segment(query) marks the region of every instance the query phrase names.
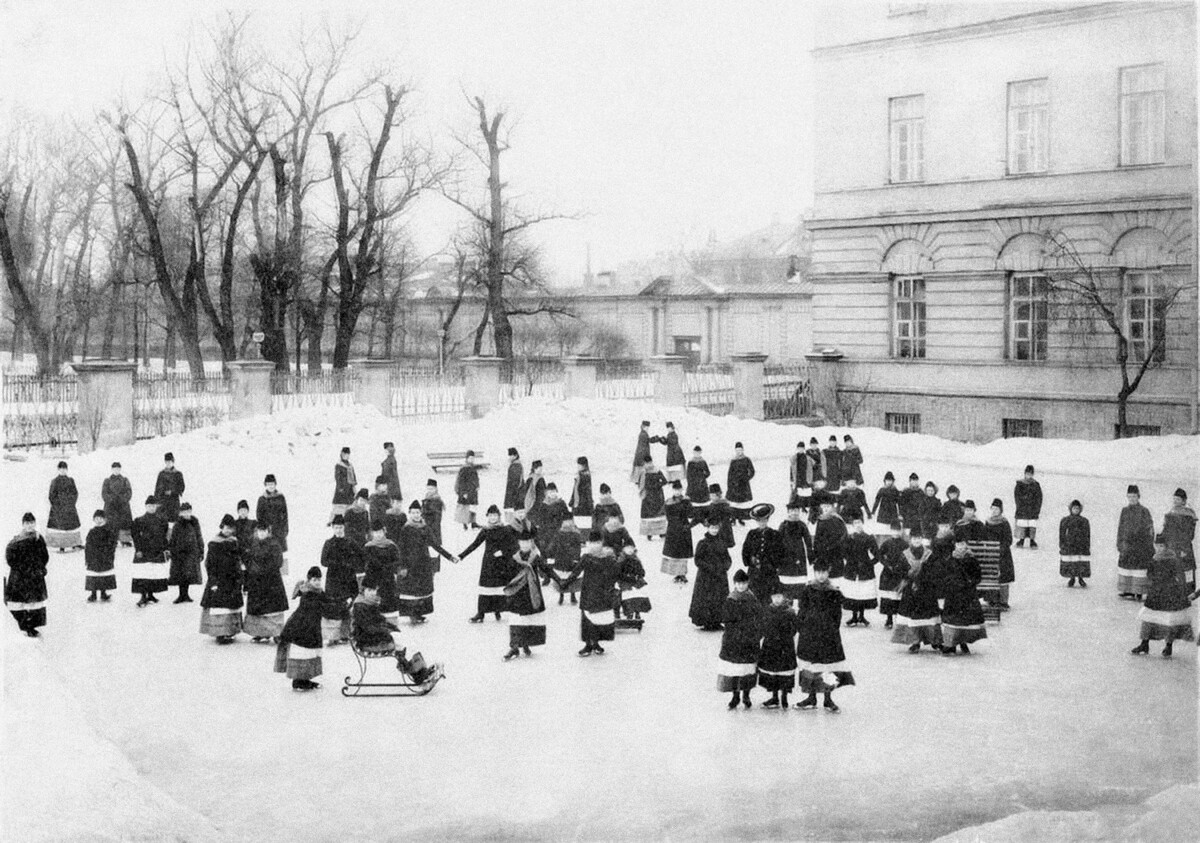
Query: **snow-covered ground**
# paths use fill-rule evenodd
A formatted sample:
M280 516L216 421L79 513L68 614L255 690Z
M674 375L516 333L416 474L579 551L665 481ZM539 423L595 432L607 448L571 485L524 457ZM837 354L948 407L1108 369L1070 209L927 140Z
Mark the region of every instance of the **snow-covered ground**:
M999 495L1011 516L1013 482L1028 461L1035 464L1046 495L1040 551L1017 551L1013 609L968 658L909 653L892 644L874 613L870 629L843 629L843 641L859 685L838 692L843 713L727 709L714 683L719 634L697 632L686 619L690 592L658 573L658 545L640 541L655 606L642 633L620 633L604 657L578 658L578 614L569 607L549 606L549 642L532 657L505 664L506 625L471 625L479 556L443 568L437 583L436 610L425 626L403 629L408 646L446 664L447 679L424 699L346 700L336 690L354 662L346 647L326 651L324 689L299 695L271 667L275 648L241 641L224 649L198 633L199 605L136 607L129 589L131 550L118 552L119 595L111 604L85 604L82 555L52 556L49 623L36 643L6 630L4 839L47 840L90 838L147 840L524 839L929 839L1000 819L1008 830L955 839L1107 839L1135 827L1157 839L1173 839L1186 825L1137 826L1171 809L1144 799L1197 777L1196 647L1180 645L1173 660L1128 655L1137 638L1136 606L1115 597L1115 526L1127 482L1137 482L1158 524L1176 485L1199 496L1200 441L1185 437L1108 442L1011 440L976 446L858 428L869 497L887 470L957 485L982 507ZM595 484L610 482L627 514L638 510L628 471L639 419L676 422L685 451L700 443L721 482L734 440L741 440L757 466L757 497L782 504L795 440L834 432L743 421L641 402L571 400L510 404L481 421L400 427L369 409L293 411L71 459L86 522L112 459L122 460L138 501L151 491L163 451L173 450L207 538L239 498L256 499L264 473L276 473L292 514L289 584L320 555L337 451L348 444L362 485L374 480L384 439L395 439L405 495L419 494L429 473L427 450L483 449L493 466L482 474L483 505L502 498L504 451L514 444L568 495L576 456L589 455ZM55 457L2 464L0 524L12 533L26 508L44 522ZM1056 523L1076 496L1093 525L1093 587L1067 590L1057 573ZM447 516L445 534L453 552L470 540ZM451 507L453 474L438 477Z

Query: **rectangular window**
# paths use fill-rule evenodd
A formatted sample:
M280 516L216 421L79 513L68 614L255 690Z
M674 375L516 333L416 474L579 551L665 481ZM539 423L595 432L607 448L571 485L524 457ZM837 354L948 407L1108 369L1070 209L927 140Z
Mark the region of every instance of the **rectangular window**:
M1161 436L1161 427L1156 425L1142 425L1126 424L1126 438L1141 436ZM1120 427L1114 424L1114 438L1120 438Z
M1166 327L1166 316L1160 273L1153 271L1129 271L1125 273L1126 293L1126 335L1129 341L1131 359L1140 362L1146 359L1148 354L1153 353L1155 362L1165 362L1165 342L1155 350L1155 344L1165 337Z
M885 413L885 429L892 432L901 433L920 433L920 414L906 413L890 413Z
M1120 72L1120 161L1121 165L1136 165L1162 163L1165 159L1164 143L1165 123L1165 72L1162 64L1122 68Z
M1046 359L1048 340L1048 281L1046 276L1038 274L1015 274L1010 278L1009 341L1009 360L1038 361Z
M1003 418L1002 423L1002 430L1003 438L1043 438L1043 421L1036 419L1021 419Z
M1048 122L1048 81L1043 79L1008 83L1008 173L1013 174L1043 172L1048 169L1048 143L1049 139Z
M659 312L658 308L651 308L651 354L656 356L659 352Z
M900 358L924 358L926 349L926 322L925 279L920 276L895 276L893 283L894 311L893 356Z
M915 95L889 99L889 132L891 157L890 180L894 183L922 181L924 177L923 157L924 145L924 118L923 95Z

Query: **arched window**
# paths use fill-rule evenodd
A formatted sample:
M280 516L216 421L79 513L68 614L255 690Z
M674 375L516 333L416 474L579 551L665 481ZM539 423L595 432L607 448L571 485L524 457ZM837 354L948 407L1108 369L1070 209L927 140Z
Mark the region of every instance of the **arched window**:
M1113 264L1121 268L1123 307L1123 331L1129 342L1131 358L1140 362L1153 355L1155 362L1164 362L1166 358L1166 303L1162 266L1175 263L1177 259L1166 235L1156 228L1140 227L1129 230L1116 241L1112 254Z
M926 357L926 302L924 273L934 267L923 243L914 239L905 239L897 242L890 247L884 259L882 269L889 274L892 319L891 354L897 358L919 359Z
M1002 249L997 261L998 267L1008 271L1007 289L1006 356L1009 360L1028 361L1041 361L1047 358L1049 327L1049 279L1042 270L1046 242L1042 236L1034 233L1024 233L1011 238Z

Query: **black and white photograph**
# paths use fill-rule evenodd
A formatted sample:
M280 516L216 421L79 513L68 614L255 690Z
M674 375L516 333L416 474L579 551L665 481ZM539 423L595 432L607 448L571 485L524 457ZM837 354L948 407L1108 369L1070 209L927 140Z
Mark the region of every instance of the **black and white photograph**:
M854 841L1190 843L1200 838L1197 503L1200 493L1200 283L1197 272L1197 8L1195 0L888 2L884 0L358 0L0 2L0 531L4 531L0 839L27 843L349 841Z

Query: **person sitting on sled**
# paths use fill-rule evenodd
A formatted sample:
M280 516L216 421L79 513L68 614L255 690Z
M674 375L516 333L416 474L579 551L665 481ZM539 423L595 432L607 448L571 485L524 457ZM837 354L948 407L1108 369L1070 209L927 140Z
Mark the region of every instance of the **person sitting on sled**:
M432 668L426 667L419 653L412 660L406 659L406 648L397 649L395 635L399 633L398 626L384 618L380 609L379 580L368 577L362 582L362 592L355 600L352 607L352 633L354 645L364 654L394 654L398 670L410 676L415 684L423 684L438 668L437 664Z

